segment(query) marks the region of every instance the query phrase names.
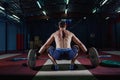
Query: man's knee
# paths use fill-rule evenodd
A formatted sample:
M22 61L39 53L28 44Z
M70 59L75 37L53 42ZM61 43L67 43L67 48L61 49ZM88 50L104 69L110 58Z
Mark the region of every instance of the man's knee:
M47 49L48 54L49 53L53 52L54 48L53 46L49 46Z
M79 46L77 45L73 45L72 48L73 51L77 54L79 51Z
M79 46L77 45L73 45L73 47L77 48L79 51Z

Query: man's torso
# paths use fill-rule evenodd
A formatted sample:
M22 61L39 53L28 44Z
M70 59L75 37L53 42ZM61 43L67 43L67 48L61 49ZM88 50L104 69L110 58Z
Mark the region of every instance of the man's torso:
M73 34L69 31L67 30L59 30L54 33L54 37L56 45L56 48L71 48L71 42Z

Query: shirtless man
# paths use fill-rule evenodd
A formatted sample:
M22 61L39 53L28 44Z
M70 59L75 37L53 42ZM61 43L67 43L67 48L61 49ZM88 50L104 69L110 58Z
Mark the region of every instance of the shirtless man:
M66 29L67 26L65 22L64 21L60 21L59 24L59 30L58 30L52 34L45 44L40 48L39 52L40 54L43 53L47 48L48 50L48 55L51 60L52 61L54 65L54 69L57 70L59 69L59 65L58 67L56 60L64 59L68 59L71 60L71 63L69 68L72 70L75 69L75 65L74 63L76 59L78 56L78 52L79 48L80 47L83 52L87 52L87 49L83 43L71 32L67 30ZM53 46L49 47L50 45L54 40L56 44L56 48L52 47ZM71 43L72 41L78 45L79 47L76 46L71 47Z

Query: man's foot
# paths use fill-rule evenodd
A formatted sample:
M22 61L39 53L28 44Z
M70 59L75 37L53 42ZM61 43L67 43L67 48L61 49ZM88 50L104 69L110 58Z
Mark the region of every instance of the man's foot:
M76 70L77 69L77 65L75 64L70 64L69 69L72 70Z
M59 70L59 66L57 65L52 65L51 69L56 71Z

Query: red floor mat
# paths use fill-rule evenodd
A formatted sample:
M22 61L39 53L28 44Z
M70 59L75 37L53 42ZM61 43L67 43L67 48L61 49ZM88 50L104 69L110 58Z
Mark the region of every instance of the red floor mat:
M37 72L33 70L32 70L26 66L22 65L25 64L26 64L27 60L16 61L12 61L12 58L13 58L15 57L11 57L11 58L8 58L0 60L0 74L5 75L7 74L12 75L33 75ZM37 65L42 66L46 60L38 60L36 61L37 63L36 67L37 66L39 66ZM16 57L15 58L20 57L24 58L22 57L26 58L27 56L27 54L23 54L19 56L14 56Z

